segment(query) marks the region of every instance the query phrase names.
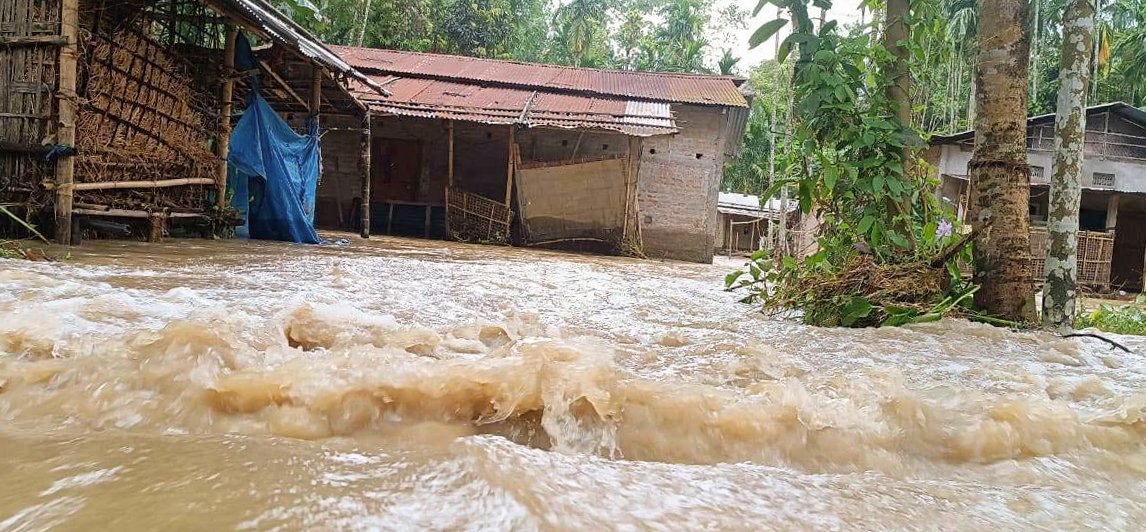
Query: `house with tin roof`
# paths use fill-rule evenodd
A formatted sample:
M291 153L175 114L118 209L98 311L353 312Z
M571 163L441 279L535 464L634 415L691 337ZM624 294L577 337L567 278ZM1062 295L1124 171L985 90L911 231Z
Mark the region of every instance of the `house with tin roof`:
M1091 289L1104 290L1114 288L1140 291L1144 285L1144 264L1146 260L1146 111L1118 102L1089 107L1086 115L1079 241L1079 283ZM1049 208L1049 184L1053 171L1055 114L1029 117L1027 132L1030 196L1032 275L1037 281L1044 278L1047 237L1046 225ZM969 202L973 185L968 176L975 140L975 131L967 131L958 134L933 137L926 157L937 169L942 182L941 193L964 221L969 221Z
M718 193L725 161L738 152L748 115L748 102L741 88L744 80L736 77L602 70L387 50L331 46L344 62L368 77L370 83L348 79L351 92L371 110L362 123L328 124L323 144L323 178L316 196L319 226L359 230L363 235L388 234L537 246L561 246L701 262L711 261L716 246Z

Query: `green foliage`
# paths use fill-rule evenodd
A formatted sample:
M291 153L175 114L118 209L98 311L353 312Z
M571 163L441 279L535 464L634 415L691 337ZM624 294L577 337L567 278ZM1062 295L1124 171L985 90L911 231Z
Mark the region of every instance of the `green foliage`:
M763 195L770 198L785 186L804 214L820 218L819 251L800 261L788 256L774 262L762 252L755 254L745 268L726 277L726 287L748 291L744 301L762 303L767 311L796 310L806 323L827 326L861 326L896 325L936 319L961 307L976 289L963 284L956 261L968 253L951 212L945 211L933 191L938 183L926 177L922 160L904 161L905 154L924 146L919 132L909 125L897 122L885 91L892 82L887 72L893 57L868 32L856 31L843 36L831 22L814 31L806 21L806 4L799 0L786 1L797 28L786 40L797 56L793 73L793 123L781 157L784 175ZM937 257L952 258L933 264Z
M1121 306L1115 306L1107 304L1101 304L1095 309L1081 312L1076 321L1076 329L1093 328L1110 333L1146 336L1146 297L1139 295L1133 303Z
M705 73L731 73L736 61L728 53L723 57L713 52L710 36L719 35L727 39L730 32L742 27L746 13L734 6L718 6L714 0L416 0L389 2L382 0L279 0L275 6L326 42L331 43L591 67Z

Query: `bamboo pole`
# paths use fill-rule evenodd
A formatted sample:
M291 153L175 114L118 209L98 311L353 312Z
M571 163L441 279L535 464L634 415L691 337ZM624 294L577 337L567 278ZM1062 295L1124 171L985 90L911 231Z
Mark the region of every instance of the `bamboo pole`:
M455 144L455 128L453 120L449 120L448 125L448 186L452 188L454 184Z
M324 73L322 69L316 66L312 68L313 74L310 98L310 117L317 119L320 113L322 96L322 82Z
M510 124L509 129L507 159L507 174L505 196L505 204L507 209L511 208L512 192L514 177L514 154L515 132L515 126Z
M217 152L219 158L216 182L216 206L222 211L226 204L226 196L228 176L228 162L230 138L232 130L231 117L233 113L233 105L235 53L238 34L238 28L232 24L226 24L226 38L223 62L223 75L222 98L220 110L220 127Z
M363 130L361 138L360 164L362 172L361 226L359 235L364 238L370 238L370 213L371 179L371 112L367 108L363 120Z
M258 62L262 67L264 71L300 105L309 109L310 106L308 101L304 99L291 87L289 83L276 72L274 70L270 64L264 60L259 60Z
M76 117L77 51L79 27L78 20L78 0L61 0L61 38L67 43L60 47L59 59L58 125L57 144L74 148L76 135ZM57 159L55 172L56 190L55 219L57 243L69 246L72 242L72 214L74 171L74 156L62 153Z
M137 188L141 189L156 188L163 188L188 185L212 185L216 183L216 180L212 178L181 178L175 179L152 181L123 181L101 182L77 183L73 184L70 188L74 191L106 190L115 189L130 189ZM51 190L60 188L58 185L45 184L45 188Z
M193 213L170 213L152 212L137 210L113 209L115 208L103 209L96 209L78 208L71 211L75 214L89 216L101 216L127 218L139 218L143 219L150 218L203 218L204 215Z

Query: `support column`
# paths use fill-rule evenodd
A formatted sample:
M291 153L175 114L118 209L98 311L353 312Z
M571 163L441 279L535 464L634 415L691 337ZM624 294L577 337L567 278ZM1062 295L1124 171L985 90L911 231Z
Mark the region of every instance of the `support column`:
M60 47L59 58L59 75L57 144L74 149L76 133L75 119L76 105L78 25L78 0L62 0L61 9L61 37L66 42ZM74 169L74 155L64 153L57 156L55 172L56 190L55 215L56 242L69 246L72 242L72 220Z
M455 151L455 128L453 120L449 120L448 125L448 187L453 188L454 186L454 163L455 159L454 155Z
M1115 193L1109 197L1107 202L1106 219L1105 227L1107 232L1115 232L1118 215L1120 195Z
M361 222L360 237L365 238L370 238L370 214L371 180L371 112L368 107L365 111L362 128L360 162L362 177Z
M216 205L221 211L225 208L228 176L228 166L229 146L232 129L231 119L233 112L234 75L235 65L235 54L238 31L237 26L227 23L222 75L223 79L220 112L220 125L217 146L217 154L219 158L216 182Z
M507 162L507 175L505 196L505 204L508 210L511 207L512 192L514 176L514 154L515 132L515 125L510 125L508 139Z
M324 74L323 70L317 67L313 67L313 73L309 106L309 117L317 119L320 113L322 93L322 82Z

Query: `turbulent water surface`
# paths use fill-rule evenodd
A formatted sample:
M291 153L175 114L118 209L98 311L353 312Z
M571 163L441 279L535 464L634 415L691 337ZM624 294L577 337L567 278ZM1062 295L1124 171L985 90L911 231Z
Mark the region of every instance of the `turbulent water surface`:
M907 328L851 331L810 328L758 316L721 290L721 276L735 264L691 265L382 238L338 248L238 242L87 243L63 263L0 262L0 529L515 529L922 529L1139 528L1146 519L1146 361L1093 342L952 321ZM1138 353L1146 353L1146 341L1118 338Z

